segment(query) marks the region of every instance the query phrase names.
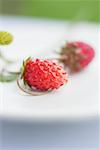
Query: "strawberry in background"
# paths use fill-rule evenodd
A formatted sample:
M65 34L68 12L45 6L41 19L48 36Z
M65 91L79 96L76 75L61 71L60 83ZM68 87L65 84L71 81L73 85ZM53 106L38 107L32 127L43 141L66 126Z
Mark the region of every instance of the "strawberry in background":
M63 63L65 68L67 67L67 68L71 74L72 73L78 72L85 68L92 60L94 58L95 52L94 54L94 49L89 45L83 42L77 41L75 42L69 42L61 49L60 54L60 58L58 60Z

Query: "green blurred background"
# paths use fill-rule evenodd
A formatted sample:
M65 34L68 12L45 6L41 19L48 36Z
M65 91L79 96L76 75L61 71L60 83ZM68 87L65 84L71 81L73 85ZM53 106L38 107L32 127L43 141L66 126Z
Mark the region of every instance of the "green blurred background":
M0 14L7 15L15 15L30 16L46 18L55 19L69 20L74 21L87 21L100 22L99 11L100 1L98 0L0 0Z

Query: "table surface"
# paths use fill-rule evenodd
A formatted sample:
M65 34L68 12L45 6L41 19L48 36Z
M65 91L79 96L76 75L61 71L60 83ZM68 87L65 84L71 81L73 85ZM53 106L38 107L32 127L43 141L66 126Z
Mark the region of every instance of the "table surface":
M46 124L42 123L40 124L36 123L14 122L10 122L6 120L0 121L0 142L1 150L51 150L49 149L54 150L99 150L99 116L98 118L94 118L91 120L86 121L82 122L74 122L52 123Z

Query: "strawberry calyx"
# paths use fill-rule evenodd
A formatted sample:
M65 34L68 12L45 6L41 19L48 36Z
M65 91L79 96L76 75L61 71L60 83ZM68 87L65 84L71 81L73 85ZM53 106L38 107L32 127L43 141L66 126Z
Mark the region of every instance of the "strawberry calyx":
M31 60L31 57L29 57L25 60L23 60L23 63L21 69L21 79L23 79L25 71L25 68L28 61Z

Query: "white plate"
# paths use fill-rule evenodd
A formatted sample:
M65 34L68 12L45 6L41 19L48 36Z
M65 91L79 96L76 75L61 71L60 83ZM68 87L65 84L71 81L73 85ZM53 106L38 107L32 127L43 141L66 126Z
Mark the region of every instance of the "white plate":
M3 83L5 84L0 83L0 98L1 96L0 103L0 118L16 119L20 119L22 120L26 119L34 121L36 120L40 121L53 120L69 119L71 120L76 119L90 118L98 115L98 56L98 43L99 45L98 37L99 25L86 23L72 24L67 22L55 21L44 20L23 18L5 17L0 17L0 30L6 30L10 32L14 35L14 42L10 46L2 47L4 52L7 57L12 59L21 60L29 56L32 56L42 58L51 57L55 57L54 50L58 50L66 42L64 41L78 40L86 42L92 45L95 49L96 56L91 64L79 74L69 77L69 83L55 92L47 95L34 97L30 96L26 96L23 92L21 92L17 86L16 82L10 83Z

